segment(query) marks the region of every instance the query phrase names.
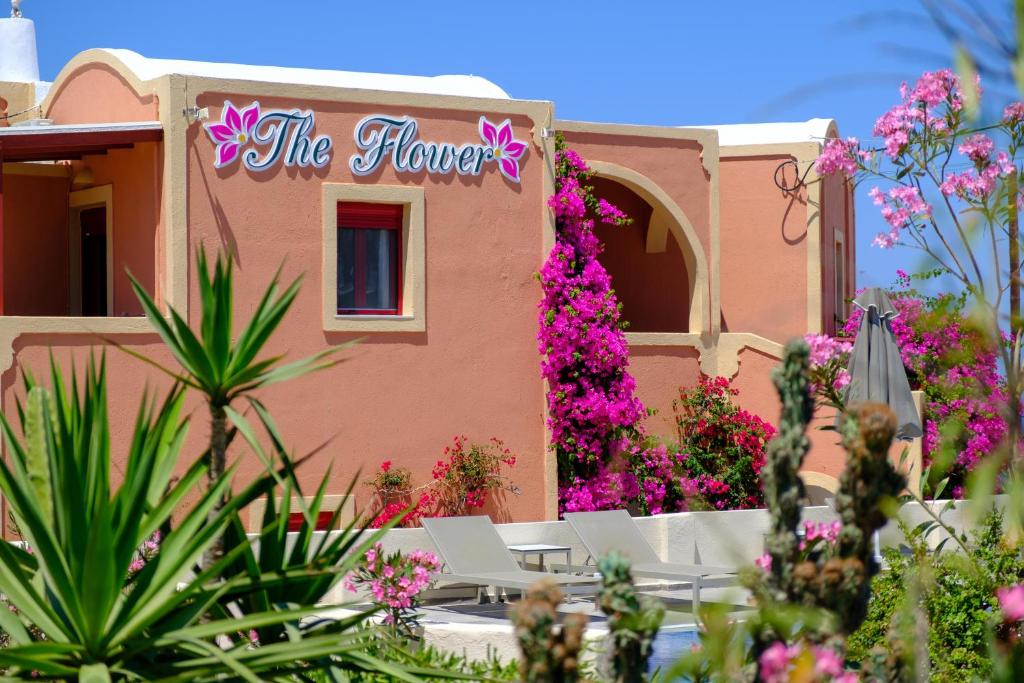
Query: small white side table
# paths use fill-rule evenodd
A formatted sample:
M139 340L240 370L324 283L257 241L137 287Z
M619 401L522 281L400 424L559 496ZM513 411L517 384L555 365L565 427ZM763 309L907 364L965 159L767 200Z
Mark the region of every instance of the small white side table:
M545 555L554 554L564 554L567 566L572 564L572 552L571 547L567 546L544 544L517 544L507 546L509 551L514 554L519 554L521 563L525 564L528 555L537 555L539 559L538 567L540 571L544 571L544 559Z

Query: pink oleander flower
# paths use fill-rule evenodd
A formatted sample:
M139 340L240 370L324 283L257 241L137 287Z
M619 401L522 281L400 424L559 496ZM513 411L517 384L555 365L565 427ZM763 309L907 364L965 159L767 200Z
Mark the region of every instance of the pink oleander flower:
M815 658L815 673L821 676L828 676L835 677L844 674L844 661L842 657L832 649L825 647L811 647Z
M801 644L787 645L781 641L776 641L763 652L759 660L762 683L789 683L793 680L798 680L819 683L854 683L858 680L855 673L845 671L845 662L840 654L829 648L820 646ZM813 665L813 677L807 678L809 671L805 668Z
M772 557L769 553L765 553L760 556L754 560L754 564L766 572L771 572L773 564Z
M1013 124L1024 121L1024 103L1020 102L1014 102L1004 108L1003 117L1004 123Z
M1012 587L1002 587L997 589L996 594L1000 608L1006 621L1015 622L1024 620L1024 585L1017 585Z
M911 186L897 185L884 192L878 187L872 188L868 193L875 204L882 207L881 212L883 217L890 226L889 232L878 234L873 241L873 245L889 249L898 243L900 230L912 225L918 220L932 216L931 206L922 198L918 188Z
M963 141L958 147L958 151L968 157L977 164L985 164L994 150L994 142L985 134L979 133L970 136Z
M792 658L796 653L794 647L788 647L781 641L777 641L763 651L759 661L761 669L762 680L766 683L788 683L790 662Z
M850 137L844 140L839 138L830 138L826 140L821 153L815 163L815 168L820 175L831 175L837 173L842 173L849 177L856 174L858 167L857 158L864 158L859 151L859 143L857 138Z
M208 123L203 125L210 138L217 145L215 155L215 168L222 168L235 161L239 154L241 148L251 140L253 130L259 118L259 103L254 103L245 109L239 110L229 101L225 101L220 122Z
M526 143L514 139L510 120L507 119L497 127L481 115L479 122L479 130L481 137L491 148L493 157L498 163L501 173L508 179L517 183L520 182L519 161L527 149Z

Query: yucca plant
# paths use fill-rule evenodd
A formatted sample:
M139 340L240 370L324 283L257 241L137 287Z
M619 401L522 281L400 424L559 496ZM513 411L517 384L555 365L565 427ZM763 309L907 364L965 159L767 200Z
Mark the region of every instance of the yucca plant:
M233 263L230 257L218 254L211 273L204 250L197 251L196 262L201 309L198 332L191 329L186 318L172 307L168 307L168 320L142 285L129 274L132 285L147 317L179 364L179 369L169 368L140 353L118 344L120 348L154 366L177 381L202 393L208 405L210 416L210 430L208 483L212 489L226 469L229 425L229 416L236 421L238 414L230 410L232 402L259 388L334 365L327 357L342 347L330 347L312 356L282 365L283 356L259 357L268 340L280 324L299 291L301 276L280 292L280 269L275 275L237 339L233 335ZM204 562L205 567L215 563L223 553L223 544L216 540ZM211 519L218 514L225 500L221 495L210 510Z
M111 486L110 438L104 365L90 360L80 387L76 378L66 387L57 364L51 361L49 388L26 377L26 400L18 405L19 431L0 415L10 463L0 460L0 486L25 544L0 543L0 590L15 611L0 606L0 625L9 635L11 646L0 650L0 664L9 679L37 679L206 681L211 680L285 680L295 672L326 668L336 679L353 670L382 672L398 680L417 680L408 671L365 653L367 639L376 636L364 627L366 612L341 620L309 620L327 589L352 568L380 532L365 537L352 528L314 549L303 539L312 537L308 530L300 532L298 546L283 561L286 536L279 535L282 517L271 507L259 553L238 526L238 512L261 494L273 498L278 481L294 481L294 463L282 455L277 471L266 473L225 501L215 515L210 513L231 486L233 467L202 491L210 460L198 457L178 480L173 478L189 423L180 416L185 391L177 385L162 402L143 399L127 454L122 484ZM196 569L200 557L229 524L234 530L223 558L203 570ZM139 571L129 571L137 550L158 528L164 531L159 550ZM249 640L250 629L262 634L258 648ZM227 604L241 606L242 610L225 610Z

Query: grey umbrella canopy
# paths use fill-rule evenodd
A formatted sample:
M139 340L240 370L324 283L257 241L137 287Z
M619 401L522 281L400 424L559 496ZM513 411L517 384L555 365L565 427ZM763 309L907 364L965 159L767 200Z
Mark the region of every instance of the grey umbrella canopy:
M910 386L895 336L891 328L891 321L898 313L886 293L878 288L868 288L852 302L864 311L863 317L855 341L848 368L851 380L845 395L847 403L870 401L888 405L897 416L896 438L907 440L920 437L923 433L920 418L912 397Z

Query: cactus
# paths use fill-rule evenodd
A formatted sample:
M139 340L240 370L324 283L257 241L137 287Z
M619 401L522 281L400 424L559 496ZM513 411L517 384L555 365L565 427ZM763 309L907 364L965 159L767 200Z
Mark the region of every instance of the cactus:
M580 680L580 654L587 617L581 614L569 614L565 616L562 625L556 629L557 607L564 597L556 584L544 578L529 588L524 599L511 608L511 617L515 627L515 635L521 649L520 670L521 681L525 683L575 683Z
M794 595L793 582L794 559L798 548L797 529L800 521L801 509L806 497L804 485L798 474L810 446L805 430L813 415L814 403L808 378L809 348L803 340L788 343L785 349L783 363L774 369L772 378L781 399L782 409L778 434L768 445L765 465L762 471L766 505L771 515L771 528L766 541L766 549L772 559L771 573L766 586L774 600L782 601Z
M888 451L896 430L895 416L887 406L867 403L848 406L841 420L842 443L848 454L847 466L842 475L835 503L841 524L835 545L810 554L802 551L797 531L806 494L798 473L810 446L805 432L814 408L808 377L808 346L800 340L786 346L783 362L772 375L783 406L778 436L770 443L763 472L766 502L772 521L765 548L771 557L771 571L747 576L761 615L753 629L752 676L756 678L762 655L773 642L792 639L796 634L782 635L770 615L786 604L808 608L824 618L804 619L799 637L841 652L845 651L845 638L863 622L870 597L870 580L879 569L872 547L873 533L888 521L883 508L886 499L895 498L905 488L905 481L888 460Z
M648 679L646 672L654 641L664 617L665 609L661 601L646 595L638 595L633 587L629 560L613 552L599 562L599 569L602 576L602 587L598 600L602 612L608 616L608 626L612 648L610 661L614 683L645 683Z
M896 498L906 487L905 477L896 471L889 459L888 452L896 431L896 416L887 406L875 403L860 403L848 407L842 424L843 445L848 454L847 465L840 479L840 487L836 497L836 506L842 525L838 538L838 556L842 559L843 580L849 585L839 592L825 585L822 592L831 598L827 605L840 615L843 634L850 634L858 628L865 618L870 597L870 580L880 570L872 545L873 534L888 522L883 507L887 501Z

